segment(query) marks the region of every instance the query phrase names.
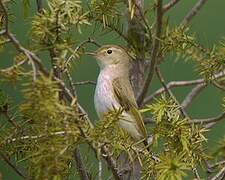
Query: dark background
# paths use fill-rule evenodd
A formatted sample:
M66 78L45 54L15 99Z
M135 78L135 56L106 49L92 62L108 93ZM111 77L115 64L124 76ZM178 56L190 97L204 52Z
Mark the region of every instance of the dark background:
M225 34L225 0L209 0L195 18L192 20L190 30L195 33L198 41L205 47L212 48L213 44L218 44ZM218 115L222 110L221 104L223 95L225 93L210 86L205 89L201 95L196 98L188 109L189 115L194 118L205 118ZM189 80L199 78L196 68L195 63L190 60L186 62L181 59L175 60L175 56L169 56L161 67L167 82L174 80ZM16 36L28 49L30 44L29 35L29 29L31 22L31 18L35 11L33 1L30 2L32 7L27 16L24 16L24 11L22 7L22 1L18 0L10 9L10 11L16 14L11 20L15 23L11 23L10 28L16 35ZM98 73L98 67L94 59L86 56L83 56L74 63L73 70L73 74L74 81L92 80L96 81ZM75 39L79 42L91 36L96 38L96 40L102 44L113 43L122 45L126 44L113 33L105 34L100 30L95 30L93 34L93 27L86 27L82 29L82 35L76 32L74 33ZM77 88L79 101L93 120L97 120L93 102L94 89L93 85L77 86ZM182 0L168 13L169 23L172 26L179 24L190 9L198 0ZM210 151L213 151L218 145L217 141L224 136L225 124L224 122L219 122L207 135ZM7 45L6 51L0 51L0 68L6 67L12 63L12 58L15 53L15 49L11 45ZM4 180L15 180L20 179L9 167L2 162L0 162L0 171L2 174ZM19 88L13 88L12 86L0 84L0 88L4 89L12 98L12 100L18 103L22 100L19 92ZM180 102L191 89L189 88L180 88L173 91ZM155 80L149 91L151 93L160 87L160 83ZM49 64L49 59L44 53L41 57L47 67ZM88 45L87 50L92 50L96 48ZM148 7L150 2L146 1L146 7ZM88 1L83 1L84 5Z

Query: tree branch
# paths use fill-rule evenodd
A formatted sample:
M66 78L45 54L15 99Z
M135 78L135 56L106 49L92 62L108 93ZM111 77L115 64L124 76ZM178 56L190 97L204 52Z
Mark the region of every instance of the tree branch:
M16 129L20 128L20 126L15 122L13 117L10 116L7 110L5 111L0 111L0 113L2 113L4 115L8 122L12 124Z
M183 117L184 118L188 118L188 116L184 109L183 108L179 103L175 96L173 94L171 90L167 88L166 83L165 85L165 81L158 67L156 67L156 73L162 85L167 93L174 101L179 107L181 114Z
M41 0L36 0L37 8L38 13L42 13L43 7L43 1Z
M182 81L172 81L170 82L166 85L167 89L171 89L177 87L191 86L193 85L200 84L204 82L204 79L196 79L198 80ZM150 102L156 97L163 93L164 91L165 93L165 88L163 87L159 89L149 96L144 99L143 104L144 105Z
M93 81L87 80L89 81L85 81L77 82L73 83L73 85L89 85L87 84L92 85L96 85L96 83L97 82Z
M141 106L146 95L148 91L149 86L152 80L154 75L155 67L157 60L157 56L160 45L160 41L159 39L161 35L162 25L162 15L163 17L162 8L162 0L158 0L157 2L156 13L156 34L154 40L153 47L153 51L149 54L151 54L151 62L148 74L143 87L139 95L138 94L137 103L139 106L139 107Z
M90 179L87 172L87 168L86 168L84 163L83 162L80 152L80 151L77 147L74 151L74 157L76 158L74 158L76 162L77 169L80 175L81 180L88 180Z
M215 117L203 119L194 119L190 121L189 120L189 124L193 124L191 123L197 124L201 124L205 125L206 128L210 128L218 122L224 119L225 119L225 112L224 112L219 115Z
M111 157L109 154L109 153L106 147L104 145L101 149L103 156L103 158L107 161L110 168L111 169L114 176L115 180L123 180L123 179L119 173L118 169L116 165L116 161L112 158Z
M196 178L196 180L201 180L200 176L197 170L197 168L195 168L194 167L193 172Z
M163 13L167 12L167 11L176 5L180 0L171 0L171 1L164 5L163 8Z
M225 172L225 166L213 177L209 179L212 180L222 180L224 178Z
M0 6L3 12L4 16L4 20L5 26L4 24L5 28L5 33L8 33L9 31L9 25L8 16L5 5L4 6L4 2L1 1L3 0L0 0Z
M185 19L183 19L181 24L185 26L189 23L200 10L206 2L206 0L198 0L198 1L195 5L188 13L184 18Z
M181 106L185 109L190 105L195 97L197 97L197 95L207 86L205 85L207 84L204 83L196 85L186 97L181 104Z
M225 160L221 160L223 161L215 162L217 163L210 165L211 164L207 164L207 167L210 171L211 173L212 169L218 168L217 167L225 165Z
M0 31L0 36L4 35L5 33L6 35L6 30L5 29Z
M102 46L93 39L89 38L86 40L81 42L74 50L71 56L66 60L65 66L66 68L71 61L74 56L80 49L81 48L88 43L91 43L99 47Z

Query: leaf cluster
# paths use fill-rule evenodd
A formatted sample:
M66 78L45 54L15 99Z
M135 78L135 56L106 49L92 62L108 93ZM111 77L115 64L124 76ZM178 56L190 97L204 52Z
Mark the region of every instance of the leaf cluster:
M89 133L89 138L87 139L93 143L97 145L95 146L101 147L105 145L111 149L111 153L115 156L119 156L123 150L129 154L131 151L136 150L131 146L135 143L134 142L128 134L122 129L118 126L119 120L119 119L124 118L122 114L123 110L122 109L118 109L118 110L111 111L106 114L102 120L98 121L94 129L91 129Z
M32 22L32 29L31 29L33 36L36 40L40 42L44 42L51 45L58 41L61 36L66 34L71 28L71 26L76 26L76 27L80 32L80 25L85 24L89 24L88 20L87 19L87 13L82 13L81 1L77 0L76 1L68 0L70 1L55 0L51 0L49 1L48 2L48 9L43 9L43 12L35 16Z
M204 47L198 43L197 42L195 37L189 33L188 34L188 29L183 27L177 27L173 29L168 28L166 29L164 34L161 39L162 44L161 51L162 55L166 55L167 53L172 52L178 55L178 58L183 58L187 60L190 59L196 62L197 69L201 76L202 75L207 81L211 81L216 73L217 73L224 70L225 58L224 54L225 50L225 45L223 41L222 41L217 45L210 49Z
M152 131L153 133L153 147L158 148L159 146L163 146L159 152L160 163L155 164L155 173L152 169L151 162L147 169L149 169L150 174L156 174L157 179L180 179L186 174L184 170L190 170L197 166L207 156L203 150L204 149L203 144L206 140L205 136L204 138L205 129L195 125L190 125L188 119L186 119L181 116L179 106L171 99L163 95L160 99L156 99L155 103L147 106L145 110L151 112L155 121L155 126ZM152 162L151 158L149 161ZM144 170L146 172L149 170Z
M34 82L32 81L24 85L24 101L20 106L21 117L23 120L20 125L22 129L19 129L15 132L11 131L12 135L8 139L6 136L5 142L7 150L10 155L17 155L17 159L20 161L28 160L29 162L28 168L30 176L34 179L62 179L69 171L71 165L74 149L80 138L80 132L78 127L79 115L70 107L59 101L58 95L59 91L58 85L52 79L52 77L45 77L42 75Z

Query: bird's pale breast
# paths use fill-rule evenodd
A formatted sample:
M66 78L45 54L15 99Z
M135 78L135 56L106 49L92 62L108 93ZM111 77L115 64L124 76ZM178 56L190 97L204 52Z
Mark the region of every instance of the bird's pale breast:
M112 80L116 77L115 73L110 72L110 68L109 70L105 69L107 70L102 70L99 75L95 91L94 102L96 111L100 119L101 118L110 110L122 108L121 107L120 105L115 98L113 89L112 84ZM131 115L125 112L122 113L123 118L119 121L119 125L129 133L134 138L138 140L142 139L143 138L141 134L139 133L137 125L135 121Z
M111 109L116 106L118 107L118 105L113 94L112 81L111 76L109 76L107 72L103 71L99 74L99 75L95 91L94 101L95 105L95 110L96 108L97 113L100 118Z

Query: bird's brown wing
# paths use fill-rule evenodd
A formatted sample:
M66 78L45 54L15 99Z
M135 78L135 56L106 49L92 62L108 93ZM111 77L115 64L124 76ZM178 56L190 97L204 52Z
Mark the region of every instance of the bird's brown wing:
M129 82L123 83L123 79L117 78L115 78L112 83L115 97L123 109L129 114L133 116L138 129L139 133L142 134L145 139L147 136L147 132L141 115L138 109L134 96L131 86Z

